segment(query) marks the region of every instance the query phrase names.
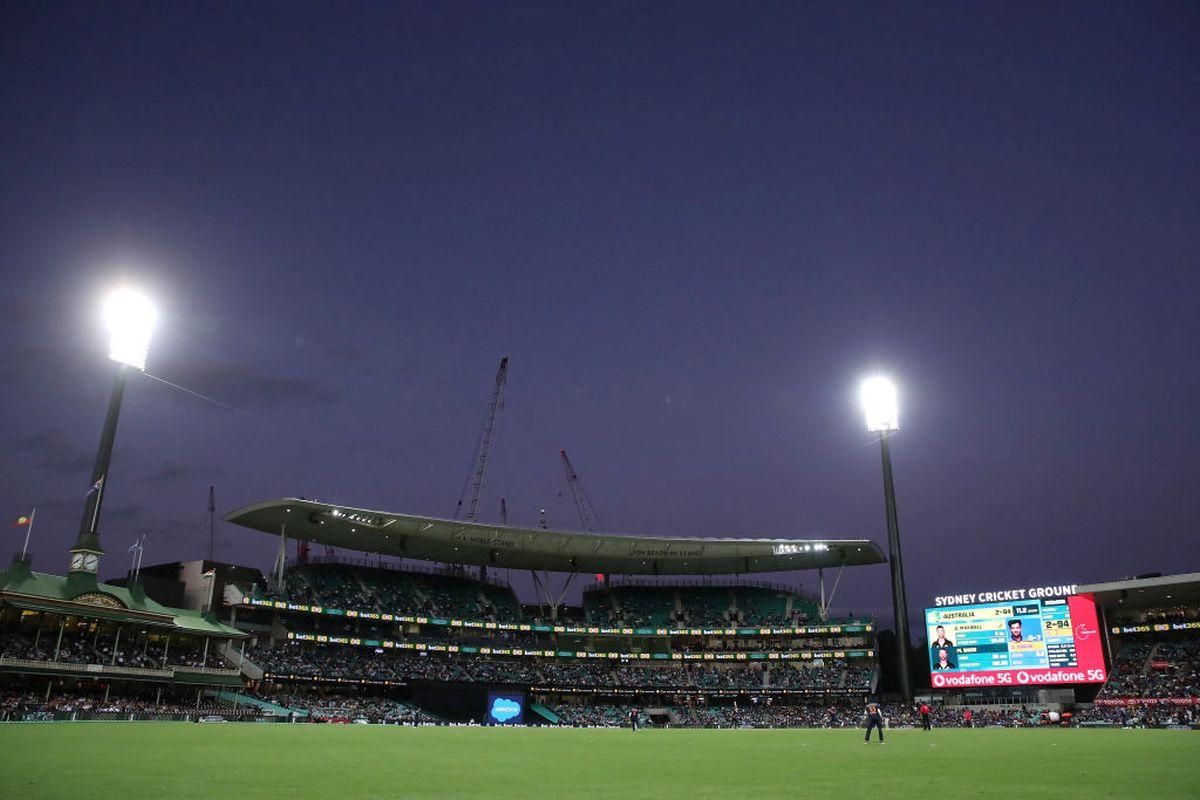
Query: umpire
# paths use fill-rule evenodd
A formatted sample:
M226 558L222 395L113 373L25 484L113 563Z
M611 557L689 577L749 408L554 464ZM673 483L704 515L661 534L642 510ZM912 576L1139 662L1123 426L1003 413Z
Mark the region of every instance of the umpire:
M878 729L879 742L883 744L883 718L879 707L877 703L872 702L868 704L866 717L867 721L866 735L863 743L869 743L871 735L872 729Z

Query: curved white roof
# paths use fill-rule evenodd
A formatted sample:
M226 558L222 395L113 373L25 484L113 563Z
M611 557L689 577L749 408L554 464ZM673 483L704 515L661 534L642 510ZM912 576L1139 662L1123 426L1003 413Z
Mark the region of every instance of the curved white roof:
M886 559L878 545L868 539L829 539L662 537L518 528L349 507L296 498L287 498L251 504L225 515L227 521L277 536L286 525L286 536L364 552L449 563L570 572L682 575L755 573L883 563Z

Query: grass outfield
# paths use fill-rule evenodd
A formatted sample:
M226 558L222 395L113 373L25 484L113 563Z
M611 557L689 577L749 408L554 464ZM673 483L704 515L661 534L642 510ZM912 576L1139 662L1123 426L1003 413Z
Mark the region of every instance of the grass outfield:
M863 745L861 730L646 730L415 728L362 726L151 723L0 724L0 798L118 797L123 798L328 798L357 797L580 798L682 800L739 797L770 798L919 798L949 796L979 798L1194 798L1200 795L1200 733L1181 731L944 729L928 733L906 730L889 732L886 744Z

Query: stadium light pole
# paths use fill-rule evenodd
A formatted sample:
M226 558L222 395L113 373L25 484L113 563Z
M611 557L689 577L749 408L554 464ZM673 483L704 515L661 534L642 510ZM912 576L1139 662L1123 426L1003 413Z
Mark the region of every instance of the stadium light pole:
M118 366L91 478L91 487L87 495L78 537L71 550L70 572L95 575L98 570L99 559L104 553L99 541L98 528L101 507L107 487L107 479L127 376L131 369L144 370L150 337L157 320L157 312L148 298L137 290L122 288L107 295L103 305L104 322L109 334L109 356Z
M868 430L879 434L883 473L885 508L888 532L893 602L897 644L899 654L898 663L901 693L905 703L913 700L912 684L908 661L910 642L906 596L892 467L889 448L889 433L898 430L898 408L896 387L888 378L876 376L867 379L861 384L860 395Z

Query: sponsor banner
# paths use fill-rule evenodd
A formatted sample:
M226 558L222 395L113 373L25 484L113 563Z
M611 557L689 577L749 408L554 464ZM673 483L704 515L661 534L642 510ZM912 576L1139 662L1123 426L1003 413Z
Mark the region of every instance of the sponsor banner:
M407 686L407 681L374 680L366 679L352 679L337 677L330 677L303 675L298 675L287 673L264 672L264 679L274 681L305 681L309 682L363 685Z
M1107 677L1104 668L1091 668L1083 669L1073 668L1037 668L994 670L979 670L959 673L935 672L931 674L931 684L935 689L996 687L1043 685L1056 685L1080 683L1100 683L1105 681Z
M530 687L531 692L553 692L561 694L583 694L601 696L636 695L690 696L724 696L728 697L777 695L827 697L833 696L844 697L869 694L869 690L864 688L797 688L709 689L693 687L665 689L645 687L631 688L617 688L575 687L558 685L538 684Z
M1189 631L1200 630L1200 621L1180 622L1147 624L1128 626L1111 626L1110 632L1117 635L1126 634L1157 633L1166 633L1178 631Z
M777 651L771 652L754 652L722 651L655 653L637 652L589 651L462 646L439 643L418 643L388 640L369 640L352 637L341 637L299 632L288 632L288 639L318 643L433 652L529 657L630 660L738 661L772 659L841 659L874 658L874 650Z
M1178 698L1108 698L1095 700L1094 705L1098 706L1121 707L1152 706L1200 706L1200 698L1194 697L1182 697Z

